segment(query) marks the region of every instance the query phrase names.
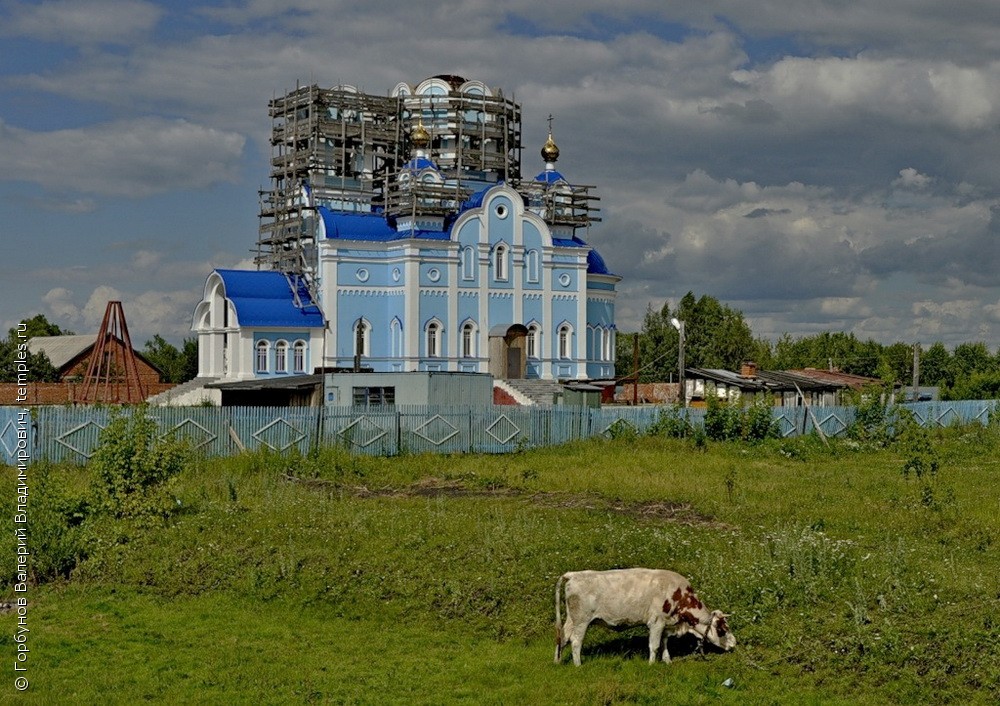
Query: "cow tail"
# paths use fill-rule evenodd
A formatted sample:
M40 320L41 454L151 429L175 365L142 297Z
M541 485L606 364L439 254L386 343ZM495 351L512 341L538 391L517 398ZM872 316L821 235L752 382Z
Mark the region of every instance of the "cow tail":
M560 605L561 601L561 594L564 581L566 577L564 573L557 581L555 591L555 625L556 641L555 662L558 664L561 660L561 654L562 648L565 643L564 639Z

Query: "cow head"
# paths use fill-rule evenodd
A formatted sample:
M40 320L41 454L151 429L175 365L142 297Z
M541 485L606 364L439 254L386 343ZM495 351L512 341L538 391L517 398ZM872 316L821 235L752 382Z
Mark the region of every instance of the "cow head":
M734 634L730 630L726 620L728 616L721 611L717 610L711 612L711 621L705 633L704 638L712 644L726 651L733 649L736 644L736 639Z

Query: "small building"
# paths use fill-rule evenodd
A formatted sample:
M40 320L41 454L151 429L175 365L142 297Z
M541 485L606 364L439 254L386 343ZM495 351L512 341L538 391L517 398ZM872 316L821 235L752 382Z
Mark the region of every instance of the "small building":
M97 333L77 335L41 336L30 339L28 349L32 354L45 353L51 363L59 373L59 382L82 382L87 372L93 349L97 341ZM162 372L139 352L133 349L137 362L140 380L144 386L155 385L161 382ZM108 345L123 350L125 345L121 339L115 336L109 340Z
M228 407L238 406L245 407L285 407L320 406L322 397L323 376L318 374L271 378L263 378L251 380L209 383L205 384L205 388L219 390L221 394L221 406Z
M823 407L848 405L847 393L859 392L869 386L882 384L880 380L836 371L823 371L815 369L805 369L778 371L760 371L754 363L745 363L739 373L720 369L685 368L685 391L689 406L697 407L707 405L707 400L712 397L733 403L740 402L747 404L764 399L776 406L808 406ZM889 401L895 398L891 395Z
M493 377L487 374L439 371L417 372L345 372L328 374L325 393L326 404L332 406L342 405L365 406L393 405L468 406L489 406L493 404Z

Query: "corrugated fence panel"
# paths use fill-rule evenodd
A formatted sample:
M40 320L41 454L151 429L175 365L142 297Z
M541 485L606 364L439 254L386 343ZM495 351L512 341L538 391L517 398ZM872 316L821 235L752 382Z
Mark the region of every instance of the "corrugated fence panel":
M159 433L185 439L198 452L209 456L228 455L244 450L269 449L282 453L295 449L304 453L316 443L342 446L356 453L387 456L408 452L456 453L472 452L505 453L521 449L556 445L581 439L646 433L665 414L682 415L694 426L704 425L705 410L652 407L520 407L516 406L444 407L404 405L392 407L281 407L151 407L145 412L157 421ZM107 426L111 411L101 407L39 407L27 412L21 407L0 407L0 461L14 463L20 432L31 451L31 459L85 463L93 455L101 430ZM856 418L854 407L785 407L772 410L783 437L813 433L818 426L829 437L843 435ZM937 427L976 422L986 425L996 412L998 401L912 402L897 408L909 410L923 427Z
M34 421L30 410L24 408L0 407L0 463L5 463L12 466L20 462L26 462L35 455L35 447L37 440Z

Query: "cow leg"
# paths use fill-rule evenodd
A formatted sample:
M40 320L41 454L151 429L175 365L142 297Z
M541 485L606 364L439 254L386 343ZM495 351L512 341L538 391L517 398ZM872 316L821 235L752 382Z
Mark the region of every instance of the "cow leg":
M561 663L562 657L562 652L564 647L569 644L574 624L573 623L571 615L567 615L566 620L561 628L560 633L557 637L557 641L555 653L555 663Z
M576 666L580 666L582 662L581 654L582 650L582 646L589 623L583 623L576 625L572 625L567 632L572 647L573 661Z
M649 661L651 665L657 661L657 653L660 647L662 640L665 624L660 621L655 621L649 624L650 633L649 636ZM669 661L669 657L667 657L666 646L663 646L664 651L665 661Z

